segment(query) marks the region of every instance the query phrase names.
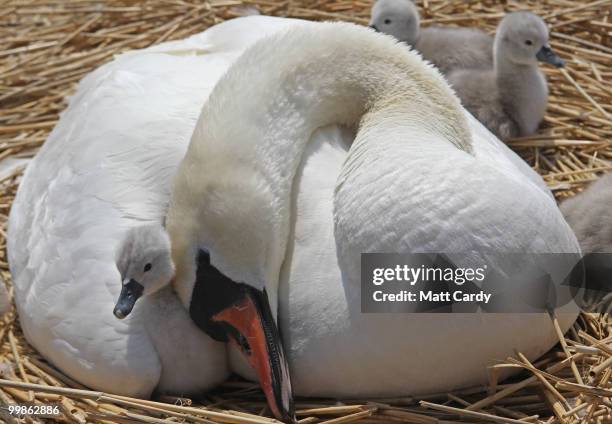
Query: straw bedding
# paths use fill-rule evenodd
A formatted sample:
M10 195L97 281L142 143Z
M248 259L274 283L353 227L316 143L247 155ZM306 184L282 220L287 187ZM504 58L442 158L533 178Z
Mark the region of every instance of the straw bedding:
M257 10L264 14L320 20L343 20L366 25L371 1L359 0L152 0L148 1L42 0L10 0L0 5L0 159L33 157L57 119L79 79L120 52L188 36L224 20ZM553 0L533 1L488 1L420 0L422 22L481 27L491 33L506 10L529 9L542 16L551 28L551 43L568 65L562 70L544 67L551 92L547 115L538 135L510 141L510 145L543 176L559 200L573 195L612 166L612 68L612 0L586 1ZM583 314L566 336L559 333L560 344L532 365L519 351L514 358L500 358L500 364L490 369L491 381L489 386L419 398L407 398L367 400L297 399L298 417L301 423L402 422L425 424L457 422L546 423L612 422L612 324L609 317ZM147 402L88 390L58 371L29 346L23 336L13 307L0 323L0 406L14 403L59 404L62 422L166 423L175 422L273 423L257 385L239 380L228 381L222 388L195 399L163 397ZM6 254L6 222L22 168L0 178L0 272L12 294ZM519 376L500 385L495 376L503 367L523 368ZM0 409L0 421L17 422ZM24 422L49 422L53 420L29 418Z

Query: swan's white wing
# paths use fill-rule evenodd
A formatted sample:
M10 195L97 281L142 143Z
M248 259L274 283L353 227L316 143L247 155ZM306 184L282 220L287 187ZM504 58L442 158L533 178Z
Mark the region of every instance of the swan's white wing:
M173 42L125 55L91 73L81 82L66 111L26 173L11 213L9 233L9 257L15 284L15 292L22 325L27 338L39 351L71 376L92 387L132 395L148 395L160 378L160 366L158 357L136 309L128 320L118 321L111 312L120 288L120 278L115 266L115 251L126 228L143 222L160 221L165 214L171 178L184 152L203 103L217 80L244 47L267 32L286 25L285 20L250 17L230 22L184 41ZM225 52L223 43L231 45L231 49Z
M146 49L147 52L164 53L175 55L208 54L213 53L232 54L241 53L254 42L265 36L271 35L278 31L305 21L296 19L272 17L268 16L249 16L223 22L210 28L206 31L189 37L183 40L166 42ZM140 54L140 52L135 52L130 54Z
M475 153L480 157L487 157L495 161L496 167L505 169L510 174L522 175L538 187L552 199L554 197L540 175L536 172L504 143L495 136L471 114L466 109L465 114L468 120L470 128L472 132Z
M503 359L518 349L531 358L539 357L558 340L546 314L495 314L484 317L476 314L432 315L422 314L361 314L359 253L398 251L468 252L474 249L529 252L578 252L578 244L550 196L513 156L494 140L475 139L475 158L419 133L411 140L387 140L376 146L381 149L371 157L353 156L344 163L343 151L326 152L326 146L310 146L297 178L296 218L280 285L280 324L291 365L293 389L301 395L360 396L392 396L440 391L487 382L486 366ZM331 218L334 209L334 181L343 166L360 169L350 187L335 194L336 229ZM576 316L574 311L560 316L562 328L568 328ZM350 252L337 248L355 241ZM431 370L436 370L437 379L431 379ZM342 221L359 223L354 228ZM342 216L343 204L350 211ZM345 226L338 232L338 222Z

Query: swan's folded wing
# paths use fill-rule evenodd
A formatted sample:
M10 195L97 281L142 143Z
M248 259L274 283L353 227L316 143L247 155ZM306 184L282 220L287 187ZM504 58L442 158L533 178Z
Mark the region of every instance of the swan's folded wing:
M552 194L540 175L535 172L526 162L515 153L504 143L494 135L466 110L466 113L473 136L475 154L480 158L495 161L495 167L502 168L511 173L516 171L524 176L550 197L553 198Z
M474 256L482 256L487 252L544 253L579 252L577 241L550 194L531 176L527 167L522 169L500 149L475 141L475 156L470 155L442 141L428 138L427 133L415 134L413 140L391 140L377 145L378 149L391 152L373 152L371 157L350 155L346 162L354 169L361 169L337 191L335 200L336 234L339 245L351 246L346 251L346 261L357 258L360 252L473 252ZM383 165L376 162L377 155L386 157ZM347 265L347 269L361 269L358 265ZM404 171L408 165L410 172Z
M305 22L300 20L267 16L248 16L228 20L214 26L203 32L191 36L183 40L170 41L155 45L144 50L125 53L121 56L148 53L161 53L175 55L204 55L212 53L232 54L241 53L254 42L265 36L271 35L280 30Z
M228 59L217 55L177 57L165 54L134 54L119 59L96 70L81 82L67 109L37 156L27 169L11 214L9 228L9 252L17 305L26 338L45 356L71 376L96 389L141 396L148 396L158 383L161 370L158 356L137 313L130 320L118 321L111 312L122 283L115 265L115 253L125 228L144 222L160 222L165 213L171 177L186 147L202 105L211 88L228 65Z

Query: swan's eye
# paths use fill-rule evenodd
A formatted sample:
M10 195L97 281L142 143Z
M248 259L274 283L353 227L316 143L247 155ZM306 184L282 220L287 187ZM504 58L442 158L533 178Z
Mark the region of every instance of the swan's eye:
M530 46L534 43L530 40L526 40L525 43L526 45Z
M391 20L390 19L386 19L385 18L384 23L388 25L389 24L391 24Z
M144 272L148 272L150 269L151 271L152 265L151 263L147 263L144 268Z

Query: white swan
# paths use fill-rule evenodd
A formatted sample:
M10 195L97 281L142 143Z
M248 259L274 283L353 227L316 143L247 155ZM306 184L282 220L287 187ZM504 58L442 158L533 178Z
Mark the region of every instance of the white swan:
M168 197L170 178L182 155L208 92L233 60L254 41L296 21L259 17L229 21L190 39L165 44L123 56L85 78L57 128L27 172L11 215L9 242L10 259L17 293L17 304L26 336L42 353L71 376L95 388L123 393L145 393L158 383L151 376L161 371L149 336L141 320L142 306L134 308L134 319L119 322L112 317L113 304L120 290L120 278L113 259L126 228L145 222L159 222ZM355 296L354 279L340 273L345 261L338 262L332 212L336 180L347 157L346 145L352 138L350 132L328 129L312 137L298 169L293 194L297 212L290 215L286 256L279 284L279 320L291 366L293 383L298 393L342 396L416 393L471 384L485 380L484 365L519 348L533 358L553 344L554 336L546 317L452 317L419 315L361 316L349 296ZM469 232L479 233L483 218L476 212L495 212L507 207L504 223L493 223L510 228L526 226L507 242L526 247L528 232L536 238L534 249L548 250L546 231L565 239L564 248L577 248L539 176L462 110L472 137L473 157L439 140L436 145L451 155L448 161L429 161L441 152L421 142L393 145L399 153L396 163L375 170L392 169L401 178L393 189L401 205L415 189L432 189L431 195L413 199L411 206L421 218L405 243L422 243L424 249L438 250L445 242L470 240ZM481 187L493 174L501 181L489 190L465 190L465 186ZM438 195L452 189L458 194L441 205ZM442 181L438 190L426 181L438 171ZM127 344L140 347L143 361L136 361ZM377 192L370 201L393 206L394 199L385 200ZM406 163L418 178L406 184ZM428 369L439 369L441 377L430 382ZM378 37L376 43L389 49L389 42ZM287 55L298 61L302 48ZM405 160L407 147L417 160ZM574 317L568 314L562 325L566 328ZM305 43L313 55L317 46ZM364 154L372 154L371 146L365 145ZM424 76L432 73L416 65ZM348 53L358 45L343 46ZM462 357L461 367L451 360ZM473 210L466 206L476 199ZM265 63L269 67L274 54Z
M115 262L129 228L146 224L160 225L165 214L171 177L184 152L203 103L218 79L232 62L253 40L289 24L290 20L258 17L231 21L189 38L122 55L84 78L59 122L25 173L10 215L8 241L9 260L14 283L16 304L25 336L34 347L71 377L92 388L125 395L149 396L154 389L181 394L206 389L222 380L228 372L224 345L213 341L194 326L170 289L156 295L125 321L116 320L112 312L121 287L121 276Z
M439 73L388 37L355 26L343 24L308 24L256 44L242 55L219 82L204 107L187 152L177 172L167 220L177 272L173 283L184 305L190 306L199 249L209 250L212 264L233 280L267 292L273 308L279 298L280 326L285 338L294 388L300 394L344 396L381 396L444 390L486 381L485 365L520 350L533 359L555 344L556 336L546 314L477 316L369 315L360 313L360 252L455 251L463 264L482 260L487 251L516 252L579 252L577 241L541 180L463 109ZM299 186L294 178L313 130L331 122L360 126L347 156L331 151L317 176L309 172L307 160ZM503 274L515 271L506 263L487 262ZM562 324L567 329L577 314L567 311ZM298 197L292 208L291 195Z

